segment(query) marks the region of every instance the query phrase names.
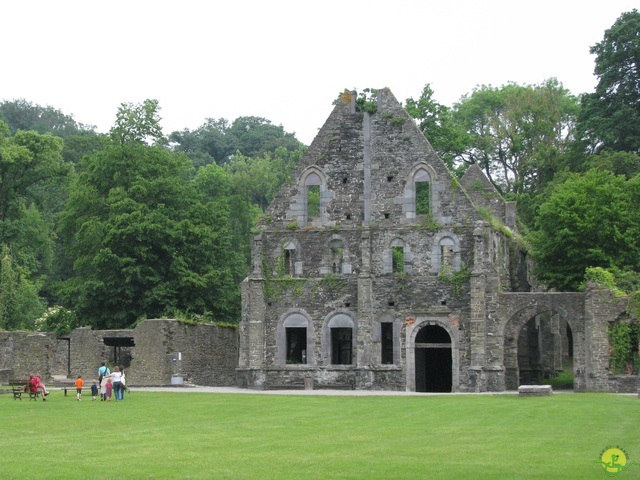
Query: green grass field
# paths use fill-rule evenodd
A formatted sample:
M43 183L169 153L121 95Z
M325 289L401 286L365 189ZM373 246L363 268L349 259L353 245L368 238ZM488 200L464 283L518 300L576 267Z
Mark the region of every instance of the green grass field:
M552 396L522 398L515 395L382 396L317 396L131 392L123 402L93 402L87 393L81 403L54 390L47 402L17 401L10 395L0 395L0 478L77 479L119 478L286 479L467 479L515 479L519 478L580 479L608 478L597 462L605 446L621 446L632 460L640 461L640 399L634 396L598 394L556 394ZM640 466L635 465L618 475L619 479L640 477Z

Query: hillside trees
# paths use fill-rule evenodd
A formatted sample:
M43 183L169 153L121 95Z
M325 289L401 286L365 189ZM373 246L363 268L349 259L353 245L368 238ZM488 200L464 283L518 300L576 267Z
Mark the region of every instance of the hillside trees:
M290 151L300 150L303 146L292 133L285 132L282 126L273 125L270 121L263 117L239 117L230 124L225 118L216 119L208 118L204 124L194 131L187 130L171 132L169 139L174 150L183 152L189 156L197 167L213 163L223 164L229 161L230 157L237 152L246 157L260 157L274 152L279 148L283 147Z
M43 307L38 296L38 290L46 280L52 266L55 236L53 232L53 215L61 197L57 193L58 188L64 188L72 169L62 159L62 140L49 134L40 134L34 131L19 131L13 136L6 125L0 121L0 250L2 254L0 269L1 284L0 305L0 327L26 327L33 321Z

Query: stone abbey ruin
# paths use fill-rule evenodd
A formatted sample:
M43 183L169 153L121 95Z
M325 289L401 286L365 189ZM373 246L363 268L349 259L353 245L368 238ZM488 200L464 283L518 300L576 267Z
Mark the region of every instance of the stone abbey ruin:
M540 384L568 365L573 369L575 391L638 392L639 376L614 376L609 370L608 325L626 318L626 298L615 298L609 291L592 288L583 293L540 292L530 272L531 264L519 241L514 203L505 202L480 169L473 165L459 181L453 177L417 126L388 89L378 90L373 108L358 112L355 92L344 92L287 184L283 187L259 223L253 240L251 270L242 285L242 319L238 328L183 324L174 320L146 320L132 330L96 331L84 327L60 338L52 333L0 332L0 383L38 373L48 382L57 378L94 377L101 362L125 365L129 382L135 385L168 385L178 379L199 385L236 386L253 389L328 388L436 392L497 392L517 389L520 384Z
M473 165L459 181L454 178L407 113L388 89L377 90L374 107L358 112L355 92L345 92L301 161L290 185L284 187L267 211L253 240L251 272L243 284L243 315L240 327L238 385L249 388L335 388L438 392L476 392L513 390L521 384L540 383L572 363L575 391L638 391L638 377L617 377L609 373L608 324L626 315L626 299L615 299L609 292L590 288L586 293L538 293L525 250L519 246L514 203L505 202L480 169Z

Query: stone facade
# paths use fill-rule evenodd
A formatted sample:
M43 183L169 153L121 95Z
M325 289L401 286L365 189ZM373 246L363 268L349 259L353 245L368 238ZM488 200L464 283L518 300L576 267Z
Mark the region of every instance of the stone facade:
M145 320L131 330L108 330L94 331L88 328L79 328L67 335L59 337L53 333L11 332L0 332L0 371L5 379L24 379L33 373L38 373L48 382L65 378L73 379L80 373L88 384L97 377L97 370L103 361L110 366L124 364L129 383L138 386L167 385L175 383L174 379L179 377L182 382L213 386L234 386L238 354L238 337L236 328L200 324L190 325L167 319Z
M627 388L608 374L607 324L619 314L620 302L603 299L604 292L570 293L538 293L535 289L526 252L518 246L514 203L505 202L480 169L473 165L459 182L454 178L389 89L378 90L375 113L357 111L355 92L344 92L287 185L283 187L268 209L253 239L251 272L243 283L238 386L250 388L328 388L478 392L516 389L526 368L553 373L572 355L576 390L608 391ZM529 356L529 364L519 363L518 339L522 331L532 339L520 352Z

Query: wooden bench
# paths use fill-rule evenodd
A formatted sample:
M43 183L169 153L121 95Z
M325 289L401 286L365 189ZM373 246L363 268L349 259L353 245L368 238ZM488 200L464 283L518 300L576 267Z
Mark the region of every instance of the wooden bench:
M15 399L22 400L22 395L27 395L29 398L29 400L37 400L41 397L41 393L38 391L34 392L29 390L27 380L12 380L8 383L11 387L14 401Z
M547 396L552 394L552 389L551 385L522 385L518 387L518 392L519 396Z

